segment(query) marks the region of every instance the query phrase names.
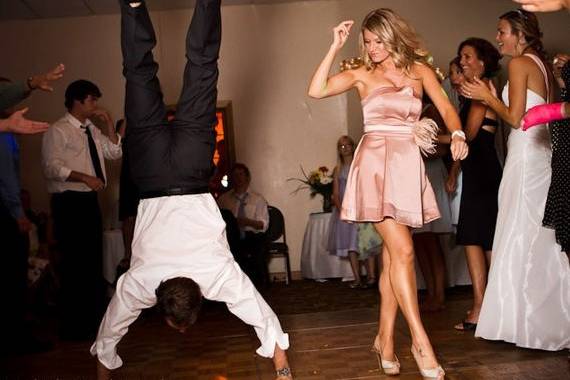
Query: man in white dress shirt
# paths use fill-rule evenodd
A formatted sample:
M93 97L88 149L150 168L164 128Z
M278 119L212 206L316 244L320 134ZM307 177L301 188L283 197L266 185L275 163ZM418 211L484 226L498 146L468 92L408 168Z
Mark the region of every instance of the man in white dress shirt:
M259 287L268 284L269 277L265 252L266 237L265 236L269 223L268 204L264 197L250 189L251 175L248 167L241 163L236 163L231 170L230 176L231 190L221 195L218 201L219 208L231 211L236 219L240 230L240 243L235 256L242 269L250 276L255 285Z
M260 356L273 358L278 380L291 380L285 350L289 347L288 335L283 332L276 316L235 262L228 246L224 223L214 199L208 192L215 142L216 107L218 70L217 62L221 40L221 23L220 0L197 0L186 42L187 63L184 73L184 83L174 119L168 120L157 75L158 66L151 52L157 41L145 3L119 0L121 11L121 37L126 90L125 113L128 125L126 141L132 177L139 191L140 197L132 247L131 267L117 282L116 292L101 323L96 341L91 348L91 354L97 357L98 379L109 379L112 371L123 364L117 353L117 345L144 308L156 306L168 325L183 332L195 321L203 295L207 299L225 302L231 312L253 327L261 343L257 351Z
M106 181L104 159L117 159L121 157L122 151L119 138L115 132L113 122L106 111L98 107L97 103L101 95L99 88L91 82L84 80L78 80L69 85L65 93L65 105L68 111L61 119L54 123L44 135L42 149L42 164L47 183L48 191L51 195L51 205L54 224L54 232L61 258L60 269L61 289L59 334L62 339L81 340L93 337L97 329L98 322L105 308L105 284L102 275L102 222L97 193L105 187ZM98 117L104 122L105 135L90 121L91 117Z

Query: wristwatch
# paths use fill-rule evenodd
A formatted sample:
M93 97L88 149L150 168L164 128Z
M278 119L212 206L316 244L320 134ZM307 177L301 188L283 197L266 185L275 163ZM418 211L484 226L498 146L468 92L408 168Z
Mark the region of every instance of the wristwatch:
M452 140L454 136L457 135L463 139L464 140L466 140L466 136L464 132L465 131L460 130L456 130L451 134L451 138Z

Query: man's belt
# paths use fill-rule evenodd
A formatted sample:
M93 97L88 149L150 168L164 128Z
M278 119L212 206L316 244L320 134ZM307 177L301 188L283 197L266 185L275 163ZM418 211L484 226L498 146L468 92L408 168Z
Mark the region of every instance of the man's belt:
M202 187L177 187L168 189L147 191L140 193L140 198L142 199L162 197L167 196L171 196L192 194L196 194L209 193L209 189L206 185Z

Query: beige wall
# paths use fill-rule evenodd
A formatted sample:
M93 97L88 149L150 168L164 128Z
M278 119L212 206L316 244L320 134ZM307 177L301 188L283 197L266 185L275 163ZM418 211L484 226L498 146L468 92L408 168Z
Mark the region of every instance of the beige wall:
M358 98L354 94L318 101L309 99L305 94L309 78L330 44L332 27L341 20L352 18L359 23L367 11L379 6L393 7L413 23L426 41L438 64L444 68L462 39L473 35L493 40L497 16L507 10L514 8L509 0L464 1L448 0L435 1L415 0L405 1L332 0L260 5L229 6L223 8L223 41L220 64L219 99L233 101L236 158L250 166L253 176L252 186L285 213L293 270L298 270L303 234L308 214L320 209L320 199L310 200L307 193L289 194L296 186L285 179L300 176L299 164L309 170L325 164L331 168L335 163L335 145L337 137L348 132L356 138L360 136L361 120ZM101 87L103 94L101 102L116 118L121 117L124 93L121 69L118 15L103 16L0 23L0 51L4 52L0 64L0 75L18 79L64 61L67 68L65 79L56 85L55 94L36 94L27 102L33 108L29 116L53 122L63 114L63 91L70 81L80 78L90 79ZM152 13L159 42L154 54L161 67L160 76L167 103L175 103L179 92L184 61L184 37L191 11L185 10ZM48 211L49 204L42 175L39 168L41 136L21 138L22 156L22 184L32 192L34 207ZM559 13L540 16L547 48L553 51L570 50L568 42L568 14ZM116 182L103 195L107 217L118 195ZM356 33L352 33L342 57L356 56ZM110 169L115 175L118 171L115 163Z

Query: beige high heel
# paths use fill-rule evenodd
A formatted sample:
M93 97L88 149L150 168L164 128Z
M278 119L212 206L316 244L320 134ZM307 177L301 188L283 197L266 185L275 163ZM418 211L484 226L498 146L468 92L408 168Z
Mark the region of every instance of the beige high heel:
M440 364L434 368L422 368L420 364L423 362L423 353L421 352L421 348L418 352L412 344L411 352L415 360L417 365L424 380L443 380L445 377L445 372Z
M379 366L383 371L387 375L399 375L400 371L400 363L396 355L394 355L396 360L392 361L382 359L382 355L380 351L373 344L371 351L375 353L378 361Z

